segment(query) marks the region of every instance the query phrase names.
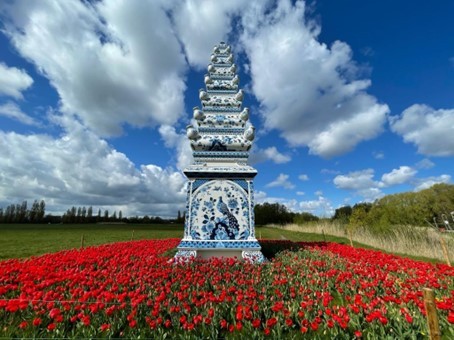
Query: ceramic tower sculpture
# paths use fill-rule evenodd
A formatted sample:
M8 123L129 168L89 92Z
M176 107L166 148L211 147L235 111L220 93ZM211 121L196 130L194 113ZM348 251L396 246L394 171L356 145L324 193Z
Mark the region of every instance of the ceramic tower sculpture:
M183 171L189 180L188 186L184 236L178 247L176 258L185 259L192 257L208 258L213 257L234 257L246 259L255 262L262 262L264 258L260 250L261 248L255 236L254 219L253 180L257 173L255 169L247 164L249 153L254 137L254 128L249 121L249 110L242 107L244 92L238 88L239 81L230 46L222 42L214 47L208 71L204 78L206 89L200 89L201 108L195 107L193 113L196 124L187 126L187 133L193 152L194 162Z

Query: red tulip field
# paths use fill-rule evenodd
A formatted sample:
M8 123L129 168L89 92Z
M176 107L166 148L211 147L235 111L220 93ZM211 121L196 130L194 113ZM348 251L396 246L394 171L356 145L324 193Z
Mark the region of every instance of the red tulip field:
M175 263L169 252L178 245L180 239L167 239L124 242L58 252L28 259L0 261L0 337L93 337L214 338L297 338L384 339L427 338L428 331L422 292L424 287L434 289L437 311L442 338L454 339L454 267L415 261L396 256L334 243L295 243L287 241L261 241L265 248L279 247L288 249L277 253L271 261L261 264L253 264L232 259L195 260L187 263Z

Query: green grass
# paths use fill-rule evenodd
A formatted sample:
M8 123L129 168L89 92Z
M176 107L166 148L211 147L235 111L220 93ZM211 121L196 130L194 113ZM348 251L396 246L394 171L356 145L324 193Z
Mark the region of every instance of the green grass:
M0 259L17 258L22 258L54 252L66 249L77 248L81 246L81 238L84 237L84 246L89 246L123 241L146 239L179 238L183 237L183 226L174 224L163 225L157 224L150 225L132 224L70 224L48 225L26 224L0 224Z
M0 260L12 258L24 258L67 249L77 248L81 246L81 237L84 236L84 246L90 246L116 242L145 239L183 238L183 225L173 224L152 224L148 225L136 224L69 224L47 225L25 224L0 224ZM257 226L256 231L256 239L269 239L313 242L314 241L324 241L349 244L349 240L343 237L285 230L276 228ZM429 258L404 255L413 259L434 262L441 262ZM357 242L353 242L355 246L370 249L378 249Z
M156 224L149 225L135 224L68 224L48 225L26 224L0 224L0 259L17 258L22 258L69 249L81 247L81 237L84 236L84 246L90 246L115 242L144 239L183 238L183 225L171 224L164 225ZM266 227L257 227L256 232L256 238L273 239L286 239L294 241L325 241L321 235L289 231ZM345 243L346 239L326 235L326 241Z
M319 234L313 233L305 233L280 229L269 227L256 227L256 238L260 240L261 239L274 239L276 240L285 239L293 241L299 241L314 242L325 241L330 242L343 243L347 244L349 242L347 238L340 237L328 235L324 236ZM356 245L360 246L359 244Z
M300 231L293 231L272 227L256 227L256 235L257 239L263 238L264 239L287 239L293 241L300 241L313 242L324 241L350 245L350 241L347 237L343 237L326 234L324 235L315 233ZM353 240L354 247L358 247L366 249L375 250L408 258L419 261L435 263L445 263L444 261L424 256L417 256L405 253L391 252L359 242Z

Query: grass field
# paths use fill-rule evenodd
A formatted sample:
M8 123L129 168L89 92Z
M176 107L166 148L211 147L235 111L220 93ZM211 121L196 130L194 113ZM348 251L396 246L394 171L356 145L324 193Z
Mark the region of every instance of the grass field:
M446 255L450 257L450 262L454 264L454 233L439 233L433 228L425 228L405 225L395 227L384 233L375 233L368 229L361 229L353 231L350 234L354 244L359 245L363 248L378 249L390 253L401 255L415 259L434 262L446 262ZM325 234L342 238L347 237L346 227L336 223L319 222L302 225L291 224L282 226L278 225L272 225L268 226L282 230L300 232L306 234ZM447 253L443 252L442 240Z
M0 260L12 258L23 258L50 253L66 249L80 248L81 244L81 238L84 237L84 247L123 241L148 239L183 238L183 225L173 224L151 224L147 225L139 224L57 224L53 225L21 224L0 224ZM273 227L256 227L256 238L280 240L285 239L293 241L325 241L348 244L350 239L338 235L322 234L314 230L299 231ZM441 258L436 259L430 256L418 256L407 252L391 251L385 247L360 242L353 240L354 245L361 248L378 249L420 260L432 262L443 262Z
M77 248L81 246L81 238L84 237L84 246L89 246L122 241L145 239L183 238L183 225L171 224L165 225L155 224L151 225L133 224L69 224L47 225L21 224L0 224L0 259L21 258L44 254L66 249ZM304 233L265 227L257 227L256 232L256 237L266 239L286 239L296 241L330 241L342 243L346 243L349 241L343 237L327 236L325 240L322 235L311 233Z

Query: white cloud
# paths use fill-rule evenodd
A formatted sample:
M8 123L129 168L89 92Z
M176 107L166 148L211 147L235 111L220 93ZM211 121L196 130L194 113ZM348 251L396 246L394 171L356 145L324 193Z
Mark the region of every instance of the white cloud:
M429 169L435 166L435 164L430 160L426 158L424 158L416 164L416 167L420 169Z
M430 177L426 178L417 179L416 181L416 185L414 191L418 191L422 190L427 189L436 184L443 183L450 183L451 179L451 176L446 174L442 174L444 175Z
M268 201L268 198L266 192L258 190L257 190L255 191L254 192L254 200L256 204L261 204Z
M305 193L301 191L297 191L296 194L300 196L306 195L305 194Z
M374 151L372 154L375 159L384 159L384 153L381 151Z
M10 96L16 99L22 99L23 97L22 92L29 88L33 83L33 79L29 76L25 70L22 70L15 67L9 67L4 63L0 62L0 95Z
M289 162L291 159L291 157L287 155L283 154L278 151L276 147L272 146L274 147L269 147L265 149L261 149L257 147L254 147L250 155L249 162L252 164L254 164L270 160L277 164L281 164Z
M370 86L370 81L366 79L358 80L360 72L351 58L351 49L347 44L337 41L330 47L316 41L321 28L305 20L305 4L299 1L294 5L287 1L279 1L276 8L271 9L264 5L251 6L243 13L242 22L244 29L241 39L250 61L253 92L262 105L261 113L267 128L280 130L282 136L293 146L308 146L310 153L328 157L336 156L351 150L360 142L373 138L382 132L388 110L387 105L378 104L375 98L364 91Z
M173 124L183 113L183 101L185 86L183 76L186 69L186 63L166 10L159 1L145 1L125 2L116 0L94 3L71 0L60 2L42 0L32 4L27 1L17 1L3 5L3 11L6 16L4 31L22 56L34 63L39 71L47 78L60 95L61 111L69 115L76 115L82 119L84 125L104 136L118 135L122 132L121 125L125 122L135 126L152 126L158 124Z
M0 206L23 200L46 199L47 210L59 213L66 211L69 207L83 205L101 207L109 206L112 211L122 209L124 217L128 214L170 216L176 215L177 210L184 208L186 179L181 173L170 169L164 169L154 165L141 165L138 169L124 154L113 149L104 141L82 126L73 122L72 131L57 139L47 135L21 135L13 132L7 133L0 131L0 146L2 153L0 160Z
M379 184L373 180L374 172L372 168L363 170L351 172L346 175L339 175L335 177L333 181L337 188L349 190L361 190L366 188L375 187Z
M404 110L400 116L396 116L390 117L391 130L396 133L402 136L405 142L415 144L419 153L430 156L454 156L454 139L453 135L454 119L454 109L442 109L436 110L428 106L424 105L415 104Z
M182 170L188 166L193 163L192 150L188 139L185 133L178 134L173 126L163 125L159 128L159 132L164 142L166 147L176 149L176 163L178 169Z
M294 199L290 199L279 197L268 197L266 193L262 191L255 191L255 200L256 204L271 203L278 203L286 206L290 211L295 212L308 212L317 216L325 217L329 217L334 214L335 210L332 206L331 202L326 198L321 196L316 200L299 201Z
M295 186L288 180L289 176L289 175L281 173L275 180L267 184L266 187L282 187L286 189L293 189Z
M298 203L299 211L309 212L310 213L315 215L324 217L328 217L333 215L335 210L332 206L330 201L324 197L320 196L317 200L302 201Z
M302 181L308 181L309 179L308 175L304 174L301 174L297 177Z
M405 183L411 180L416 175L417 171L417 170L407 166L400 166L399 169L394 169L389 173L387 173L383 174L381 179L383 183L384 186L389 186L401 184Z
M340 174L340 171L336 170L328 169L325 168L321 169L320 173L325 174L332 175L336 175Z
M173 8L173 19L175 23L175 28L183 44L189 62L192 66L201 67L206 67L212 50L214 45L218 43L222 40L227 41L227 37L233 28L231 24L233 16L239 13L240 9L245 7L248 3L241 0L218 1L202 0L198 1L194 0L189 0L182 2L174 2L179 5Z
M4 116L9 118L14 119L28 125L38 125L36 121L33 118L22 112L18 105L12 102L7 102L6 104L0 105L0 116Z
M342 189L355 191L359 195L363 197L368 201L372 201L383 196L383 192L378 188L384 185L379 182L373 180L374 174L374 169L366 169L364 170L351 172L346 175L339 175L335 177L333 181L337 188Z

